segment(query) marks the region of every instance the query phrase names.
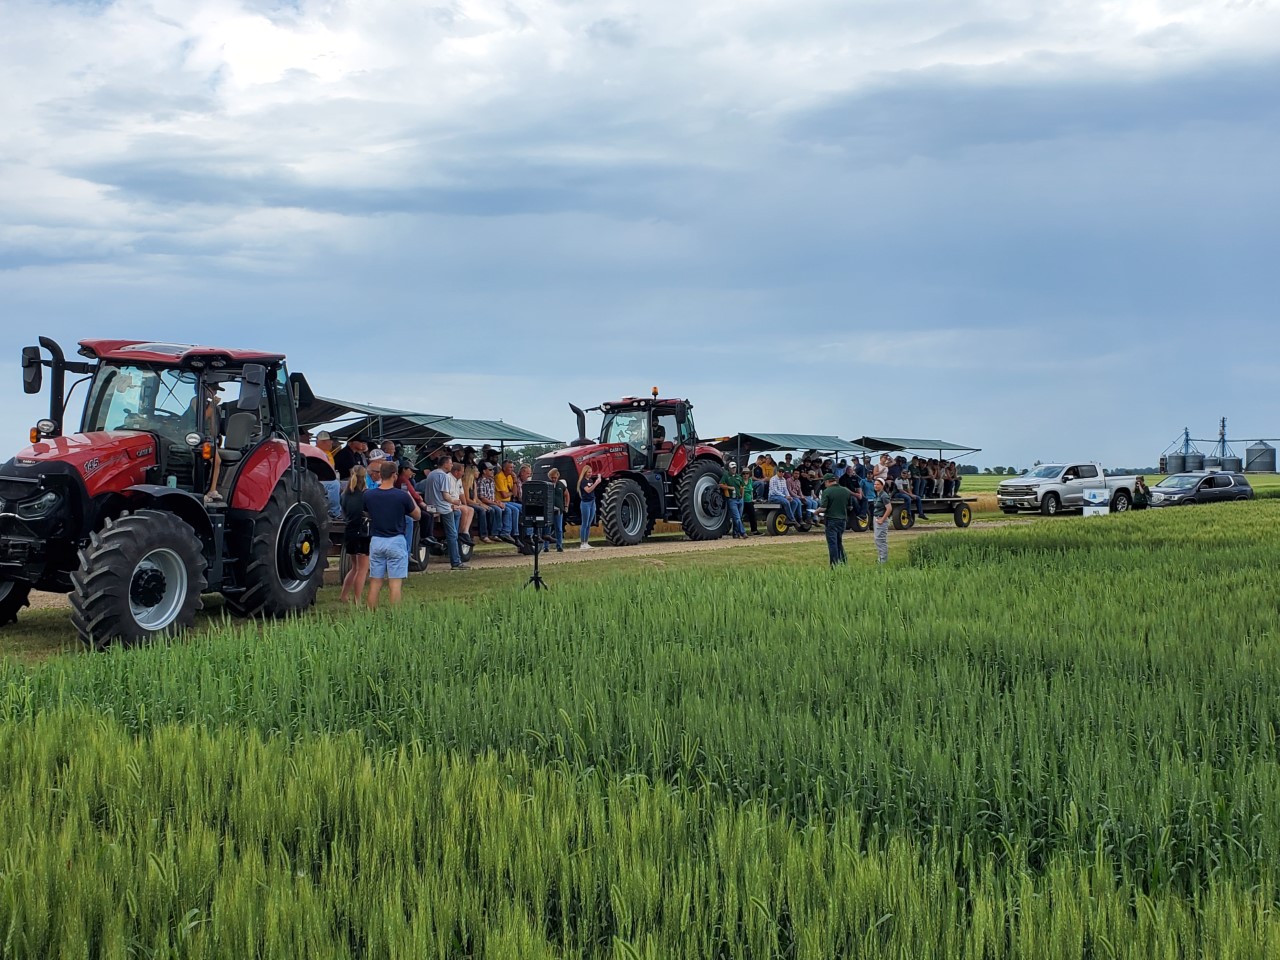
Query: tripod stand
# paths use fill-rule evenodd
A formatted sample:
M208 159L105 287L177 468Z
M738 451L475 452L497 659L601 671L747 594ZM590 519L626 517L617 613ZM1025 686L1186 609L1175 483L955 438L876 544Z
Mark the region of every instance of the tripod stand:
M533 535L532 539L534 547L533 558L533 570L531 576L524 586L525 589L532 585L538 591L550 588L541 577L539 567L539 556L543 549L543 537L546 524L539 522L531 525L528 529L532 529Z

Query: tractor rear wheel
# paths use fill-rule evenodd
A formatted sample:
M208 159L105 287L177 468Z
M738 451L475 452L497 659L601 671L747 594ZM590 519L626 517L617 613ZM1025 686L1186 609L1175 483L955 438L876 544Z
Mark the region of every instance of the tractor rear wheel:
M17 621L19 611L23 608L29 606L29 595L31 588L30 584L6 580L0 582L0 627Z
M601 499L601 523L608 543L618 546L632 546L640 543L651 528L648 507L644 492L639 483L632 479L624 477L610 482Z
M239 615L277 617L301 611L313 605L322 582L326 563L328 500L317 478L307 471L296 494L291 488L288 474L281 478L263 510L252 521L248 534L240 539L240 582L244 592L226 597L229 606Z
M100 650L117 640L129 643L189 628L202 604L201 595L206 588L206 562L201 542L188 524L167 511L145 509L108 521L100 532L93 534L88 545L79 551L79 569L71 574L73 589L71 594L72 622L83 643Z
M730 520L727 504L719 485L723 469L719 463L707 460L693 462L682 472L677 484L676 496L681 518L681 524L685 534L692 541L707 541L720 539L728 531Z

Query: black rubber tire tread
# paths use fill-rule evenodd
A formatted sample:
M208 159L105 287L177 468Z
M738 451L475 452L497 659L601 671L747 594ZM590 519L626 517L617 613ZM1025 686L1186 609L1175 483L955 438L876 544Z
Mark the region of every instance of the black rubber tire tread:
M863 517L855 513L851 521L851 529L860 533L866 533L871 527L871 519L869 513Z
M429 562L430 546L424 543L423 519L414 523L414 536L409 555L409 572L414 573L426 572Z
M307 585L295 592L288 592L281 582L276 562L276 541L279 530L294 499L290 484L290 477L287 473L278 482L267 504L255 520L247 545L242 542L241 576L237 579L247 587L242 594L226 597L227 604L237 615L253 617L280 617L299 612L313 606L322 583L328 560L323 555ZM309 472L303 472L299 499L309 504L320 525L319 544L328 544L328 499L318 479Z
M972 517L972 512L968 504L961 504L956 506L953 512L953 517L955 525L962 529L966 528L970 525Z
M638 482L628 477L623 477L608 483L600 500L600 522L607 541L614 546L633 546L639 544L644 538L646 530L651 530L648 516L649 508L643 490ZM621 520L621 501L628 492L634 493L644 505L646 518L641 530L635 535L628 535L623 528Z
M23 582L9 581L10 590L0 599L0 627L17 622L19 612L30 604L29 597L31 585Z
M787 519L784 510L780 509L773 511L768 523L769 535L785 535L789 533L791 525Z
M1057 495L1053 493L1048 493L1042 499L1040 507L1041 514L1045 516L1054 516L1061 512L1061 503Z
M699 478L706 475L713 475L718 479L725 469L717 462L709 460L698 460L686 467L679 477L676 488L676 498L680 513L682 530L690 541L713 541L722 538L728 531L731 523L727 503L721 521L716 527L710 528L702 526L697 517L694 502L694 491Z
M1111 508L1112 512L1127 512L1131 507L1131 499L1128 493L1120 491L1115 494L1112 500Z
M73 589L70 595L72 624L87 647L100 650L117 641L129 644L158 635L173 635L191 626L197 613L203 606L202 595L207 588L206 563L201 542L191 527L175 515L163 510L143 509L106 522L102 530L93 534L88 545L79 551L79 567L71 576ZM131 579L138 563L145 555L160 547L167 547L178 553L188 571L188 592L176 617L163 631L146 631L134 620L129 603Z

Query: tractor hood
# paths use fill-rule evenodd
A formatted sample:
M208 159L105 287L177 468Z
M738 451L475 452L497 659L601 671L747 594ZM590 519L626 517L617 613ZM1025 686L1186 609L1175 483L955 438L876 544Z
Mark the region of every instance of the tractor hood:
M40 441L18 452L12 462L13 466L37 473L43 464L59 463L71 467L84 479L90 497L107 490L143 482L146 469L156 463L156 439L152 434L132 431L105 431L59 436Z

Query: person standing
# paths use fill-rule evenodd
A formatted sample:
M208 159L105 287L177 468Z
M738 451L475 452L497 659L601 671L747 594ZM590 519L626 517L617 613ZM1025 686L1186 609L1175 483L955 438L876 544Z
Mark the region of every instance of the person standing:
M390 602L395 605L401 602L403 581L407 578L409 553L404 539L407 519L420 520L421 512L408 493L396 487L398 469L395 463L384 459L379 465L379 486L364 493L364 511L370 518L369 570L371 579L367 604L370 609L376 609L384 577L389 582Z
M444 452L438 459L436 469L432 470L424 485L423 494L427 510L440 518L445 530L451 570L465 570L470 568L462 562L458 540L458 524L461 512L454 510L454 503L450 498L452 491L451 486L452 455Z
M819 502L823 515L830 562L832 567L845 564L846 556L843 544L843 536L847 526L849 506L852 495L848 488L840 485L833 473L828 473L823 476L824 486Z
M563 552L563 537L564 519L570 500L567 482L561 478L561 474L558 468L552 468L547 475L548 480L553 486L551 497L553 535L556 552Z
M1132 509L1137 510L1147 509L1150 503L1150 491L1145 481L1145 477L1139 475L1135 482L1131 505Z
M594 521L597 507L596 492L603 478L595 475L593 466L589 463L584 463L578 482L581 520L580 533L580 550L592 549L589 540L590 528Z
M731 534L734 539L745 539L746 535L743 526L742 518L744 502L744 489L746 482L742 475L737 472L737 462L730 462L727 468L722 474L719 482L721 490L726 498L731 521Z
M745 465L740 475L743 480L743 519L749 522L752 535L757 536L761 535L754 506L755 496L755 481L753 477L753 471L749 472Z
M893 508L892 498L886 489L886 481L880 478L874 480L875 498L873 502L874 536L879 564L887 563L888 557L888 531Z
M347 602L348 598L357 605L361 601L369 572L370 530L369 520L364 511L364 497L367 491L366 470L363 466L355 465L341 495L341 508L344 521L344 549L350 561L349 569L343 581L339 598L339 602Z

